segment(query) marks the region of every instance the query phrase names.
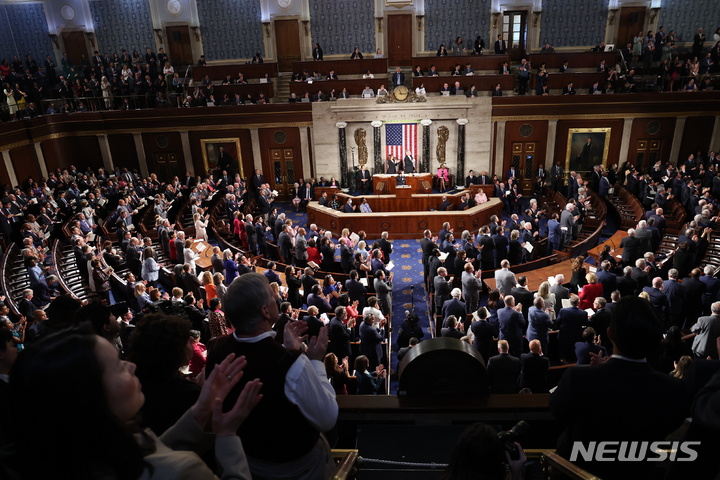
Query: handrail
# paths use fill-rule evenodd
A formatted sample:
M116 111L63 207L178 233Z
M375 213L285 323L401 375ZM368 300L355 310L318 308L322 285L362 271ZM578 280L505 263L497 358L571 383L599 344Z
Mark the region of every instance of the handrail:
M9 246L2 257L2 262L0 268L2 275L0 275L0 286L6 297L5 303L14 315L19 315L19 310L17 304L12 296L12 293L9 287L10 283L8 276L8 266L10 258L14 258L20 255L19 246L14 242L9 245Z
M71 289L63 277L62 270L61 268L63 264L61 260L62 255L58 253L60 241L61 240L57 239L53 243L52 250L52 254L53 262L56 267L58 281L64 290L73 298L79 301L82 301L80 297ZM77 269L81 268L78 264Z
M563 478L568 478L571 480L601 480L600 478L571 463L570 461L562 457L556 453L550 450L545 450L542 454L541 460L543 465L543 469L546 479ZM561 475L557 477L553 475L554 471Z
M357 469L358 454L358 450L354 449L332 449L331 453L337 464L331 480L346 480L350 478L354 478L354 474Z

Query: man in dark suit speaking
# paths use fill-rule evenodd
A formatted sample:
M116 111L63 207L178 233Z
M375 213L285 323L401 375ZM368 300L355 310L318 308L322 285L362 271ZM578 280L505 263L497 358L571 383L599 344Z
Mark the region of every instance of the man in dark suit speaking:
M653 370L646 362L646 356L658 348L662 337L663 329L650 302L632 295L617 302L608 332L614 347L613 358L604 357L592 362L600 364L589 367L573 367L566 370L549 402L550 412L564 425L565 430L559 439L557 452L577 465L602 478L646 478L656 462L640 461L622 461L623 457L636 457L638 453L626 455L632 448L642 448L636 444L615 446L617 442L646 442L661 441L682 424L689 413L689 399L683 381ZM587 449L609 440L616 450L608 456L614 461L597 462L598 451L583 455ZM648 449L647 458L657 456ZM616 452L625 448L625 454Z

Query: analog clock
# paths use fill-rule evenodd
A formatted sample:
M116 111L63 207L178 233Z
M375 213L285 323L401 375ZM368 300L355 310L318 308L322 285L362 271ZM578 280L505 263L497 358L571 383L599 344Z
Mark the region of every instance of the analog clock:
M409 91L407 87L403 85L400 85L395 88L392 93L396 101L403 102L407 100L409 96Z

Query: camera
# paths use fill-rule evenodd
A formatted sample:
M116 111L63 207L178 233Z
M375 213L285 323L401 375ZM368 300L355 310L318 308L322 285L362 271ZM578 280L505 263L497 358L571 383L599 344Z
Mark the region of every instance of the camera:
M505 444L504 446L509 455L512 460L516 460L520 458L520 452L515 442L527 434L530 429L530 425L526 421L521 420L514 425L511 429L504 431L498 432L498 439Z

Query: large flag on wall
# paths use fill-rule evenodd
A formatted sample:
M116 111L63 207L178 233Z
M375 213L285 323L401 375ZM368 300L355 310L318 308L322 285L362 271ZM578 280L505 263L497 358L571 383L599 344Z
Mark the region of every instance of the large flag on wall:
M417 159L417 123L410 124L386 124L386 158L392 155L402 161L408 149L412 154L414 159ZM416 170L417 172L417 165L415 165Z

